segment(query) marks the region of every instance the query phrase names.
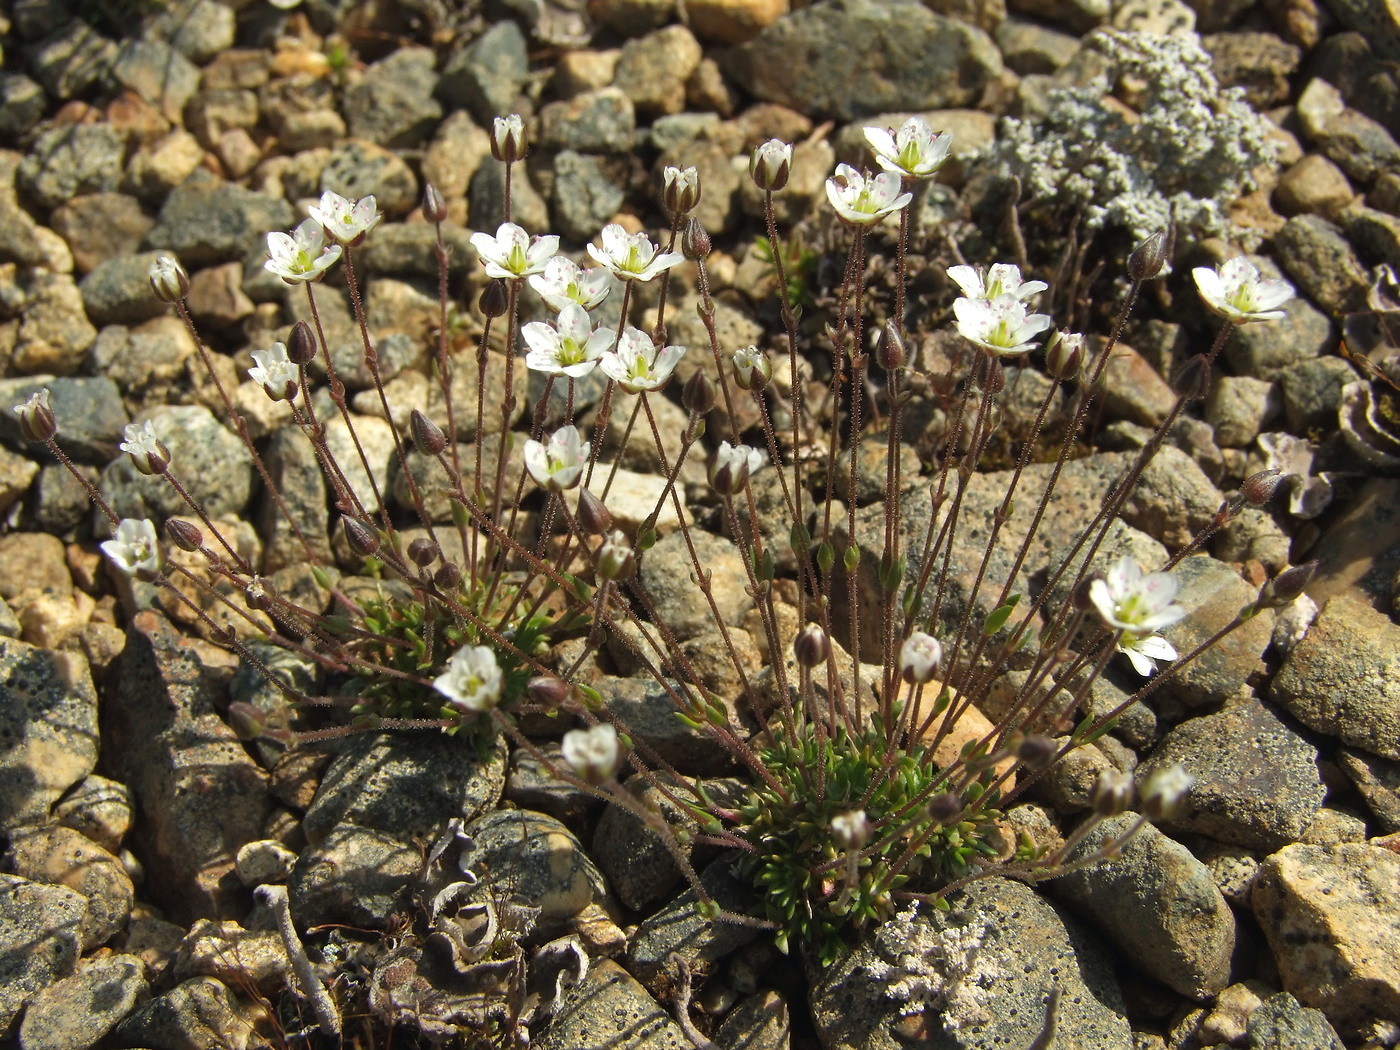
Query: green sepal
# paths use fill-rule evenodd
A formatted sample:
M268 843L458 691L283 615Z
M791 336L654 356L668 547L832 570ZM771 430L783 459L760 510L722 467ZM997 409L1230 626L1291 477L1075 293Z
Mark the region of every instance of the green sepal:
M321 588L329 590L332 586L332 582L329 575L323 567L318 565L312 565L311 570L314 579Z
M1006 602L992 611L985 621L981 632L984 637L989 637L997 633L1004 626L1020 600L1021 594L1014 594Z
M810 531L800 523L794 523L790 529L789 538L790 546L794 553L800 556L804 555L809 551L811 544Z
M835 560L834 549L829 540L824 540L817 546L817 561L819 569L824 573L830 572Z
M843 566L847 573L854 572L859 563L860 555L860 551L858 545L852 541L847 547L843 555Z

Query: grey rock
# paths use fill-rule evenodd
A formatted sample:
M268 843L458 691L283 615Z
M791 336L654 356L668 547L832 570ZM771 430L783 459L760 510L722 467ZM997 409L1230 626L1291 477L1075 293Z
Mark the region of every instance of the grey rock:
M197 66L178 50L163 41L132 39L122 43L113 61L111 74L116 81L155 106L172 122L179 122L185 105L194 94L199 84L200 72Z
M1251 675L1262 670L1262 658L1271 641L1273 613L1265 610L1207 649L1163 686L1164 691L1190 708L1223 703L1238 694ZM1210 557L1194 556L1183 560L1172 572L1180 587L1176 601L1188 610L1185 618L1166 632L1179 653L1187 654L1232 620L1242 607L1254 600L1258 592L1228 566Z
M40 84L20 73L0 73L0 138L16 141L27 135L43 116L47 103Z
M1194 854L1208 869L1215 884L1227 901L1233 906L1248 909L1253 881L1258 871L1260 860L1257 852L1240 847L1216 842L1206 839L1197 839Z
M387 383L422 359L423 346L406 332L397 331L383 334L373 340L381 378ZM363 338L357 331L352 339L332 345L331 358L338 377L350 391L366 390L375 386L374 372L366 361ZM379 407L377 395L374 400Z
M1400 627L1356 597L1340 595L1331 599L1304 638L1289 654L1272 683L1270 696L1310 728L1387 759L1400 759Z
M52 34L35 46L29 55L29 71L53 98L65 100L85 94L107 75L116 53L116 45L82 19L70 18L65 14Z
M81 293L70 275L36 270L27 274L23 287L26 297L10 362L12 370L30 375L44 373L72 374L81 367L84 352L91 346L97 333L85 314Z
M538 811L575 826L581 820L601 807L605 803L594 795L554 775L539 759L523 748L516 748L511 755L510 768L505 787L504 797L519 808ZM541 745L541 751L556 768L562 768L562 754L558 744L551 742Z
M235 14L231 7L216 0L180 0L164 6L148 21L146 29L148 35L166 41L192 62L202 65L209 62L235 45Z
M121 662L118 684L106 701L104 735L112 750L116 774L132 789L141 813L133 847L145 861L148 882L171 916L241 915L248 905L245 892L233 874L234 854L243 843L263 838L263 825L270 808L265 775L250 758L233 732L214 711L211 688L200 660L165 621L152 612L135 615Z
M351 134L384 147L407 148L421 145L429 138L443 114L442 106L432 97L438 78L434 69L436 57L430 48L408 47L395 50L391 55L369 66L359 82L346 91L344 109Z
M278 932L271 928L248 929L231 920L217 921L202 919L195 922L183 938L167 975L177 981L199 976L212 977L248 992L255 989L266 995L284 986L290 970L286 951ZM258 918L271 918L264 913Z
M271 572L304 561L306 554L297 530L322 561L330 561L330 544L327 528L327 491L325 477L314 449L301 433L284 427L273 434L264 452L264 462L272 482L281 494L281 507L271 498L263 498L259 519L260 533L265 543L263 571Z
M1294 364L1332 352L1336 347L1337 331L1330 318L1302 297L1296 297L1281 306L1286 316L1276 323L1245 325L1233 331L1223 352L1225 360L1236 374L1260 380L1273 380Z
M1002 74L1001 56L990 38L979 29L932 13L915 0L845 0L809 7L779 21L729 54L727 70L748 92L765 101L778 102L810 115L828 116L845 121L884 112L954 108L975 104L985 86ZM857 67L864 72L854 83L848 73Z
M715 113L681 113L659 117L652 122L648 138L652 146L660 152L699 138L708 130L714 129L719 122L719 115Z
M1054 73L1066 64L1079 49L1079 38L1075 35L1058 31L1028 21L1008 20L999 25L995 32L996 43L1008 68L1020 76Z
M1275 208L1285 216L1307 213L1315 213L1334 220L1338 213L1355 199L1356 195L1345 175L1334 163L1320 154L1310 153L1282 173L1272 199Z
M198 404L159 408L149 417L155 430L172 455L170 470L211 517L240 513L250 498L253 472L251 457L240 439L223 426L208 409ZM128 456L122 455L103 472L101 490L120 517L163 519L190 511L188 506L163 477L141 475Z
M86 903L85 914L79 930L81 947L86 952L102 946L125 927L134 903L134 886L120 861L114 855L67 827L46 827L20 832L12 836L5 858L6 869L31 881L64 886L83 896Z
M298 855L276 840L267 839L245 844L240 848L236 857L236 871L241 882L251 888L262 884L283 882L292 874Z
M96 1044L149 993L142 961L135 955L113 955L84 961L73 974L38 992L29 1003L19 1029L19 1045L25 1050L83 1050Z
M1356 372L1347 361L1336 357L1325 357L1297 363L1280 375L1280 388L1286 422L1290 432L1300 434L1333 426L1342 400L1342 389L1347 383L1356 382Z
M0 515L6 514L25 496L40 468L35 462L0 446Z
M1158 770L1179 763L1196 779L1181 815L1159 823L1170 833L1201 833L1221 842L1254 848L1275 849L1299 839L1314 818L1325 793L1314 747L1286 724L1272 708L1250 697L1209 715L1190 719L1173 728L1136 770L1139 783Z
M1263 565L1273 576L1289 566L1290 538L1271 515L1261 508L1245 507L1213 540L1211 549L1216 558L1229 563L1243 563L1252 559ZM1275 627L1280 621L1276 615Z
M464 846L458 863L461 870L490 881L496 892L506 898L518 895L540 911L536 933L541 936L553 936L563 929L565 923L593 903L601 903L606 890L603 877L574 834L552 816L525 810L499 810L485 815L467 824L465 830L471 841Z
M909 1045L895 1029L902 1017L924 1008L928 1026L924 1040L928 1045L973 1050L1026 1045L1041 1034L1046 1018L1046 999L1052 989L1059 988L1055 1045L1063 1050L1126 1050L1134 1046L1111 959L1095 938L1026 885L992 877L951 896L949 913L923 908L911 919L902 915L878 928L862 945L816 976L811 993L812 1016L823 1045L895 1050ZM906 999L892 996L893 985L908 974L916 991Z
M88 317L96 324L135 324L170 313L169 305L156 298L151 287L149 274L151 266L167 252L149 251L140 254L110 259L98 265L79 284Z
M629 943L628 962L630 971L649 987L657 988L668 974L674 976L675 969L670 960L672 953L681 955L692 972L712 972L719 960L758 937L758 931L753 928L719 920L706 920L696 913L698 896L692 887L642 921ZM725 910L738 914L751 914L757 902L754 888L733 874L734 857L721 856L700 872L700 881L711 898Z
M362 265L370 274L392 274L424 277L436 280L439 272L436 254L437 233L434 227L426 223L393 223L379 226L355 256L357 268ZM469 241L470 231L445 223L442 232L448 251L448 273L451 278L459 278L470 269L472 257Z
M697 571L683 537L677 532L663 537L641 557L638 576L654 602L657 613L680 641L699 635L714 624L709 604L696 594L689 577ZM697 533L693 536L700 569L711 573L712 596L717 604L719 618L728 626L736 626L753 601L744 589L747 582L742 553L731 541L709 534Z
M683 25L671 25L623 45L613 84L627 95L638 110L646 114L678 113L686 109L686 81L699 66L703 52L700 45L688 28Z
M123 427L130 422L117 387L108 377L72 377L31 376L20 379L0 379L0 404L12 405L22 403L33 393L46 387L50 392L50 404L59 423L56 439L61 449L78 463L106 465L116 453ZM17 418L8 412L0 412L0 438L13 445L23 446Z
M86 902L82 896L64 887L36 883L11 875L0 875L0 1030L6 1030L33 995L72 973L80 953L80 927L86 912Z
M264 244L267 232L289 228L297 220L287 201L224 182L207 173L197 172L169 194L146 241L147 246L173 251L188 268L196 268L223 262L242 259L252 246Z
M1285 991L1318 1008L1342 1031L1353 1032L1377 1018L1400 1016L1400 963L1392 949L1400 930L1400 854L1363 842L1331 846L1291 845L1265 860L1254 883L1252 906L1274 956Z
M0 690L8 699L0 708L0 738L7 742L0 759L0 824L10 829L43 822L61 796L95 769L98 749L97 697L86 662L78 652L51 652L11 638L0 637Z
M1247 1025L1248 1047L1252 1050L1288 1050L1293 1047L1307 1046L1316 1050L1343 1050L1344 1044L1321 1011L1304 1007L1289 993L1281 992L1268 998L1250 1014Z
M631 149L636 127L635 111L631 99L617 87L606 87L576 95L568 99L547 104L540 109L538 143L542 148L565 149L588 153L622 153Z
M451 109L467 109L483 127L490 127L494 119L516 111L518 98L529 74L526 36L514 21L504 18L490 27L485 33L456 50L447 60L437 85L437 94Z
M1280 264L1297 287L1325 310L1334 314L1344 314L1364 309L1369 283L1365 270L1339 228L1319 216L1305 215L1291 218L1273 239Z
M453 487L442 467L435 457L426 456L413 447L406 452L407 475L396 459L390 469L390 494L393 501L406 510L416 510L408 479L410 475L418 490L427 519L436 524L451 523L454 503L451 497ZM487 434L481 442L483 485L488 492L493 485L501 441L496 434ZM464 491L473 492L477 477L475 468L476 444L458 444L457 449ZM508 488L523 474L523 443L512 443L504 470L504 483ZM458 402L454 395L454 407Z
M63 0L31 0L13 6L13 20L18 39L32 40L49 34L67 23L71 17L71 6Z
M1112 12L1110 0L1009 0L1008 7L1012 12L1032 18L1049 21L1077 34L1082 34L1108 21Z
M468 210L472 227L490 232L495 230L505 219L505 167L497 162L482 163L469 183ZM547 204L526 175L529 167L517 165L512 175L511 188L511 219L533 235L548 230L550 221Z
M1290 77L1297 71L1302 51L1271 33L1251 32L1222 32L1202 37L1202 45L1211 56L1213 70L1222 88L1242 88L1247 102L1260 111L1285 103L1290 95Z
M117 853L131 826L133 815L133 800L130 790L119 782L97 775L89 775L72 789L53 810L53 819L62 826L74 830L111 853Z
M121 179L124 148L120 134L105 124L73 124L48 128L38 135L21 163L17 173L19 185L45 208L52 208L77 195L95 192L111 192L117 190Z
M786 1001L776 992L769 990L751 996L738 1003L725 1017L715 1035L715 1041L722 1050L789 1050L791 1043L791 1025L789 1008Z
M1211 524L1223 497L1193 459L1178 448L1166 444L1149 460L1120 513L1123 521L1153 537L1170 549L1179 550L1187 546L1198 533Z
M483 759L473 754L470 745L463 739L434 732L402 732L391 734L356 734L324 774L317 795L302 821L308 840L317 844L328 838L337 825L348 823L397 837L402 842L435 835L453 818L471 820L496 803L505 783L506 749L500 740Z
M644 674L633 678L605 678L598 686L607 703L638 740L643 741L675 768L697 775L714 775L730 771L733 764L733 754L711 735L684 725L675 716L676 702L667 686ZM737 698L727 697L720 700L729 705L731 725L738 730ZM670 689L679 689L672 681Z
M1353 784L1384 832L1389 833L1400 831L1400 763L1389 761L1361 750L1340 748L1337 755L1337 763Z
M201 91L187 107L187 126L210 151L217 151L224 133L234 130L251 131L259 121L259 98L257 92L244 88L223 88Z
M223 983L211 977L198 977L184 982L169 992L143 1004L116 1026L111 1036L119 1045L149 1047L159 1050L185 1050L196 1047L215 1047L246 1048L258 1045L259 1039L253 1026L241 1009L234 993Z
M1400 267L1400 217L1374 208L1354 204L1341 213L1339 217L1348 238L1358 249L1364 257L1387 264L1393 268Z
M61 204L50 216L50 226L64 239L73 255L75 270L86 274L104 261L135 254L154 221L145 214L137 198L122 194L91 194Z
M330 190L352 199L357 199L373 194L380 210L387 216L396 217L404 215L419 203L419 184L412 171L403 159L388 149L367 141L348 141L338 146L327 159L320 176L320 188L322 192Z
M1223 448L1244 448L1249 446L1270 421L1278 408L1277 388L1271 382L1244 376L1222 376L1214 378L1204 406L1205 419L1214 429L1215 440Z
M1116 859L1073 872L1050 883L1052 894L1073 904L1086 921L1098 929L1127 953L1136 967L1185 996L1201 1000L1217 994L1229 984L1231 956L1237 939L1234 915L1206 867L1184 847L1148 824L1133 836ZM1129 829L1138 819L1136 814L1127 813L1097 824L1071 854L1071 860L1088 856Z
M330 922L347 922L372 929L383 928L392 914L407 905L412 884L421 873L422 859L419 847L391 834L346 823L336 826L322 842L301 851L289 884L293 914L306 926Z
M1381 175L1400 166L1400 146L1382 124L1345 104L1339 91L1324 80L1313 78L1299 96L1296 111L1305 135L1315 143L1321 152L1343 169L1352 178L1365 186Z
M654 1000L639 983L615 962L605 958L591 966L584 980L568 990L562 1002L556 1006L552 1022L534 1044L541 1050L690 1050L694 1046L663 1007Z
M626 195L624 189L625 174L614 170L604 159L563 149L554 159L554 204L552 212L558 232L569 241L580 242L589 240L613 217L623 204Z

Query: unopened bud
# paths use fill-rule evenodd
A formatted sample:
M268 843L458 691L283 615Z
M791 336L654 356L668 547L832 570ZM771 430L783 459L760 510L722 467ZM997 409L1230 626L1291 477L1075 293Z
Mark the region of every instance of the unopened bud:
M480 296L478 303L481 313L488 318L496 318L504 315L509 306L509 299L504 279L493 279L487 283Z
M1311 561L1301 565L1286 569L1273 579L1265 583L1261 589L1256 604L1261 608L1279 608L1290 604L1302 594L1318 568L1318 561Z
M15 407L20 423L21 433L27 442L38 444L45 444L57 434L57 426L56 417L49 404L49 392L46 388L33 393L25 403Z
M713 384L702 370L697 369L685 383L682 389L682 405L690 413L697 416L703 416L713 409L716 402L716 394Z
M634 576L636 569L636 557L631 545L621 532L613 531L599 549L597 554L596 571L601 579L613 581L624 581Z
M461 569L454 562L445 562L436 571L433 578L435 585L441 589L448 591L453 590L460 586L463 576Z
M438 544L426 537L420 537L410 542L407 549L407 556L414 564L424 568L431 564L438 558L440 551Z
M1172 378L1172 387L1175 393L1187 400L1199 400L1204 398L1209 390L1211 369L1207 357L1201 353L1186 361Z
M527 141L522 117L516 113L505 117L495 117L490 137L490 144L493 157L498 161L509 164L523 159L527 150Z
M1240 485L1240 492L1248 503L1254 506L1262 506L1272 499L1285 478L1281 470L1269 469L1253 474Z
M1139 793L1142 813L1154 821L1173 818L1184 809L1187 796L1195 779L1180 765L1157 769L1145 779Z
M860 849L870 840L871 828L867 815L863 810L854 810L841 813L832 817L830 823L833 839L836 845L843 850Z
M1107 769L1102 771L1090 791L1089 798L1090 805L1096 815L1105 818L1109 818L1119 815L1127 810L1131 802L1133 791L1132 780L1117 770Z
M200 550L203 544L203 538L201 530L190 522L176 518L169 518L163 526L167 536L174 545L187 552L192 552Z
M315 335L310 325L305 320L299 320L293 327L288 337L286 346L288 359L296 365L307 365L315 359L317 347Z
M190 284L188 275L181 264L173 256L161 256L149 268L149 278L152 289L157 298L164 302L175 303L184 299L189 292Z
M1165 230L1159 230L1150 235L1130 253L1127 269L1130 277L1135 283L1153 279L1160 274L1165 264L1170 246Z
M914 631L903 642L900 653L900 673L905 682L912 684L925 684L933 680L941 663L943 653L941 643L930 635L921 631Z
M799 664L809 668L819 666L827 661L830 653L830 643L824 630L816 624L809 624L796 635L793 644L794 656Z
M1016 759L1032 770L1043 768L1049 764L1058 753L1058 747L1053 740L1042 735L1031 734L1024 737L1017 743L1015 750Z
M554 676L544 675L531 678L526 687L531 698L545 707L556 708L568 701L572 693L572 688L562 680Z
M1085 362L1084 338L1083 334L1057 331L1051 338L1046 349L1046 370L1053 377L1062 381L1077 380Z
M928 800L926 808L931 819L937 824L946 824L956 818L964 809L963 800L956 794L946 792L935 795Z
M446 438L440 427L420 411L414 408L410 416L410 432L416 448L423 456L436 457L446 448Z
M736 384L743 390L761 390L766 387L772 376L772 365L766 353L755 346L736 350L733 356L733 371Z
M429 222L439 224L447 220L447 208L444 200L438 188L432 183L427 183L424 187L421 205L423 217Z
M750 173L753 180L760 190L775 192L784 188L788 181L792 159L793 146L776 139L772 139L758 147L750 158Z
M701 195L701 186L698 171L694 167L680 168L668 166L663 169L663 185L661 197L662 204L668 212L674 216L686 215L698 205Z
M377 530L357 520L348 517L343 519L343 528L347 542L353 552L362 557L368 557L374 555L379 548L381 542Z
M703 225L698 219L693 216L687 219L681 234L681 247L683 255L691 261L699 261L705 259L710 254L712 246L710 237Z
M880 331L877 339L875 355L879 365L887 371L894 371L904 366L907 356L904 340L898 330L892 322L886 322Z
M577 511L578 520L587 534L602 535L608 532L612 526L612 517L603 502L584 487L580 492Z

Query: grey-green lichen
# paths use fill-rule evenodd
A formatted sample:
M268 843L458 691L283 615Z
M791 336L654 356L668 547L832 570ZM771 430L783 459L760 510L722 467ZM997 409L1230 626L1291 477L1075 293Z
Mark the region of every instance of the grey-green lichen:
M1258 234L1234 226L1226 215L1229 204L1255 188L1253 173L1259 165L1275 163L1276 150L1268 134L1269 124L1244 102L1239 89L1221 89L1197 34L1165 35L1101 29L1085 40L1084 51L1073 65L1082 78L1079 84L1052 88L1041 115L1003 120L998 140L984 157L993 172L1021 178L1023 199L1052 207L1060 218L1078 212L1087 230L1120 227L1138 241L1171 221L1187 237L1226 236L1252 248Z

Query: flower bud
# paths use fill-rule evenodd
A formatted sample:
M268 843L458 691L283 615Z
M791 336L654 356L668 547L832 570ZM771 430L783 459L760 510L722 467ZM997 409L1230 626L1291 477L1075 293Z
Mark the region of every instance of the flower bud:
M249 609L256 611L266 611L273 605L272 593L260 576L254 575L245 588L245 603Z
M413 409L410 416L410 432L416 448L423 456L436 457L446 448L446 437L437 424L417 409Z
M288 359L296 365L305 365L310 363L315 359L317 347L316 338L310 325L305 320L299 320L293 327L286 343Z
M956 794L945 792L931 797L926 804L926 809L931 819L937 824L945 824L956 818L964 809L963 800Z
M504 315L509 306L509 299L504 280L500 279L493 279L487 283L480 296L478 303L481 313L488 318L496 318Z
M941 643L927 633L920 631L914 631L903 642L900 653L900 672L904 681L910 684L925 684L933 680L941 663L943 653Z
M1281 471L1274 469L1270 469L1254 473L1240 485L1240 493L1249 504L1257 507L1268 503L1274 496L1285 478Z
M1078 378L1085 362L1084 338L1083 334L1058 331L1051 338L1046 349L1046 370L1053 377L1062 381L1070 381Z
M1130 278L1135 282L1139 282L1153 279L1160 274L1165 264L1170 247L1166 231L1160 230L1150 235L1130 254L1127 267Z
M1089 802L1094 813L1103 818L1114 817L1126 811L1130 804L1133 791L1132 781L1125 774L1113 769L1106 769L1101 772L1089 794Z
M1171 385L1175 393L1187 400L1199 400L1204 398L1209 390L1211 369L1206 355L1198 354L1186 361L1173 377Z
M907 359L906 349L903 338L892 322L886 322L877 336L875 356L881 367L888 371L894 371L902 367Z
M580 492L577 510L577 516L580 524L587 533L595 535L602 535L608 532L612 526L611 514L599 498L584 487Z
M809 624L796 635L793 644L794 656L800 665L810 668L818 666L826 662L830 653L830 644L826 633L819 625Z
M860 849L869 841L871 832L870 822L864 810L852 810L832 816L830 823L833 840L838 847L844 850Z
M756 148L750 159L750 173L753 180L761 191L775 192L784 188L788 182L792 158L792 146L777 139L772 139Z
M229 704L226 710L226 720L239 740L249 742L259 739L264 733L266 725L266 714L254 705L243 701L234 701Z
M1318 561L1310 561L1302 565L1286 569L1273 579L1265 583L1261 589L1256 604L1261 608L1279 608L1290 604L1302 594L1318 568Z
M701 186L698 171L693 167L681 168L666 166L663 171L663 185L661 197L662 204L668 212L674 216L686 215L698 205L701 195Z
M201 530L190 522L176 518L169 518L163 526L167 536L174 545L187 552L192 552L200 550L203 544L203 538Z
M453 590L460 586L463 576L461 569L454 562L444 562L434 573L433 580L436 586L445 591Z
M698 219L693 216L688 218L682 230L681 239L681 247L683 255L691 261L701 261L710 254L712 246L710 237L703 225Z
M494 119L490 137L490 144L493 157L500 162L510 164L522 159L526 155L527 141L522 117L516 113L505 117L498 117Z
M161 256L149 268L149 278L152 289L156 297L163 302L175 303L184 299L189 292L190 284L188 274L180 263L173 256Z
M1039 734L1032 734L1024 737L1016 744L1015 753L1016 759L1032 770L1043 768L1049 764L1058 753L1058 747L1052 739Z
M772 377L772 366L767 354L755 346L736 350L733 356L733 373L736 384L743 390L763 390Z
M381 542L377 530L355 519L347 517L342 519L343 528L347 542L353 552L362 557L368 557L374 555L380 547Z
M45 444L56 435L57 429L56 417L49 404L49 392L47 388L34 392L26 402L14 408L19 418L21 433L27 442L38 444Z
M410 561L422 568L426 567L434 562L440 554L440 548L432 539L425 537L420 537L409 543L407 550L407 555Z
M447 220L447 208L444 200L439 190L432 182L425 184L422 196L421 208L424 219L437 225Z
M1195 779L1180 764L1156 770L1146 778L1139 791L1142 813L1154 821L1173 818L1179 814L1184 807L1188 793Z
M697 369L685 383L682 389L682 406L690 413L696 416L703 416L713 409L716 399L714 385L702 371Z
M568 701L572 693L572 688L561 679L550 675L531 677L526 687L531 698L547 708L558 708Z
M620 531L612 531L597 552L596 571L600 579L612 581L624 581L630 579L636 572L636 557L631 545Z

